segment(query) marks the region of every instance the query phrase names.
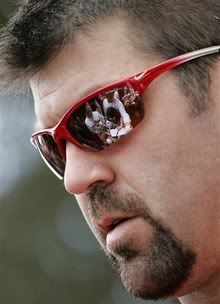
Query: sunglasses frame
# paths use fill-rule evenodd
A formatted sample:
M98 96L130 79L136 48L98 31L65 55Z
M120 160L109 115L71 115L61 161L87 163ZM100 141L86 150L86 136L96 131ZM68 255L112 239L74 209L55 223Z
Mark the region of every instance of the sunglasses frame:
M122 79L114 82L96 90L82 98L77 101L63 116L56 126L52 128L45 129L35 132L31 137L31 142L40 153L47 165L58 178L63 179L63 178L49 162L44 156L38 144L37 136L44 135L50 135L55 142L64 160L65 160L65 145L64 141L68 141L80 148L91 151L91 149L84 146L71 135L67 129L66 125L71 115L80 107L84 104L93 99L97 96L101 95L105 92L116 90L125 86L132 87L134 90L139 92L140 96L142 96L144 92L151 82L163 73L192 60L198 58L212 54L219 53L220 51L220 45L218 45L198 50L174 57L156 65L143 71Z

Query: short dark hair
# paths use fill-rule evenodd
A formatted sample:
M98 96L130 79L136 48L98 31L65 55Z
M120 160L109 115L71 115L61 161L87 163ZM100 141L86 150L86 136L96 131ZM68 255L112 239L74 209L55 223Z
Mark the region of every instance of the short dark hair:
M114 123L118 124L120 123L121 115L119 111L117 109L113 107L108 107L110 108L107 108L106 114L107 120L109 120L111 122L116 122Z
M220 0L214 0L89 0L24 0L18 11L1 32L0 39L0 84L10 86L11 83L18 83L22 80L26 80L45 65L71 40L76 32L92 25L100 18L107 18L115 16L124 20L128 27L130 41L138 51L155 54L165 59L194 50L214 45L220 45ZM175 70L187 94L193 95L194 105L193 110L198 113L206 108L207 93L209 89L209 71L217 56L212 55L191 62L180 67Z

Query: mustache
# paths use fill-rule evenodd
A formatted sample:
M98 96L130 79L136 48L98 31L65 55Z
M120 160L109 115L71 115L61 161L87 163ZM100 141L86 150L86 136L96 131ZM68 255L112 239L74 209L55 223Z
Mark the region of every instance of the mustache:
M137 214L141 213L147 215L149 211L146 206L142 199L136 194L132 192L124 192L121 190L111 186L107 186L103 184L96 184L88 191L86 195L89 202L88 207L91 218L98 220L104 213L111 214Z

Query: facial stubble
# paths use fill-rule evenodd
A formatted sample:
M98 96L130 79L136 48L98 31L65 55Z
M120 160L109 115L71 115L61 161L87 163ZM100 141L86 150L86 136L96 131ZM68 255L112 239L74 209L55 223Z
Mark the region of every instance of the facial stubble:
M142 214L143 218L152 228L152 234L150 242L148 242L143 251L135 250L129 242L118 244L114 251L114 254L110 253L106 247L105 242L95 227L95 233L97 237L101 242L103 248L111 264L119 275L125 287L133 296L141 298L145 300L155 300L161 298L166 298L175 294L188 279L192 271L193 266L196 261L196 253L191 249L184 245L160 219L156 219L152 217L144 202L135 193L127 193L119 194L119 191L114 190L109 187L106 187L100 184L91 188L87 195L90 201L89 208L89 212L91 220L98 219L104 212L119 213L134 213Z

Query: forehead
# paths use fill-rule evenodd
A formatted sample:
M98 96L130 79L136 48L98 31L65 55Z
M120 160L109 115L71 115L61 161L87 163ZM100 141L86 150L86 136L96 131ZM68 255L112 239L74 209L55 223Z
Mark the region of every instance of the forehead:
M79 32L76 36L73 44L67 46L42 70L33 77L30 82L31 87L35 101L35 107L38 120L44 126L51 126L55 125L65 112L79 99L91 91L111 82L139 71L151 65L148 56L137 52L132 45L132 43L128 37L128 32L124 22L117 20L109 20L107 21L101 21L87 31Z

